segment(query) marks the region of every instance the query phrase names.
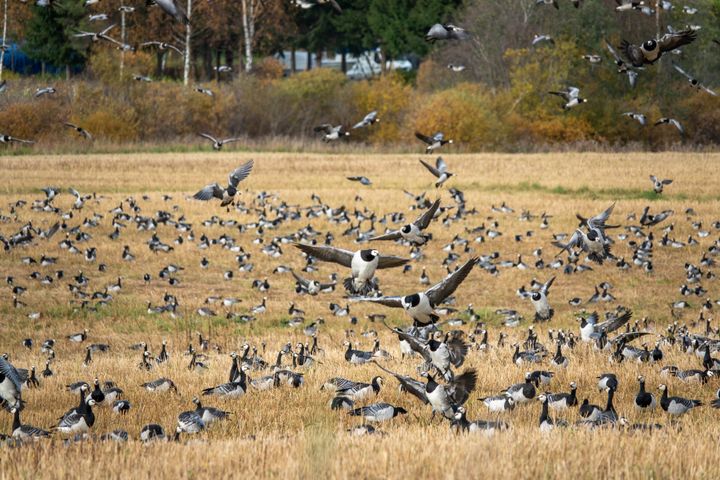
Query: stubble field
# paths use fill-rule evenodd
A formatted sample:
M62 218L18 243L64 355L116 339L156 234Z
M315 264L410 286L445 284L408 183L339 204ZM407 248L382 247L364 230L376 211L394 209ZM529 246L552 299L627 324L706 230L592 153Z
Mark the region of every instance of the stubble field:
M56 338L52 377L40 378L40 389L23 390L23 422L48 429L78 400L64 386L75 381L114 380L133 406L125 417L98 406L92 435L124 428L133 440L125 444L88 440L64 446L62 435L20 448L0 447L1 478L56 478L83 475L152 478L415 478L591 478L707 478L718 476L720 412L709 405L720 385L716 378L703 385L659 376L662 365L701 369L701 358L664 343L661 363L609 363L608 354L583 343L564 351L570 360L568 369L551 368L548 357L542 364L515 366L511 344L525 339L533 318L532 304L516 295L518 287L557 276L549 298L557 313L550 323L535 325L540 340L554 353L547 328L577 333L580 310L604 312L622 304L634 312L633 322L647 316L650 335L636 341L652 348L673 321L670 304L680 299L686 263L700 264L701 257L720 235L712 224L720 218L720 154L645 154L443 155L456 176L438 190L416 155L225 154L221 153L0 157L0 234L8 238L28 222L45 230L60 219L57 213L32 211L32 201L44 198L40 188L54 185L64 190L52 203L62 212L73 212L66 229L78 226L93 237L77 247L98 249L95 263L60 248L67 231L0 254L0 352L7 352L15 367L45 369L45 356L39 346L47 338ZM489 351L471 350L462 369L477 368L479 385L466 405L469 419L494 419L479 399L523 380L524 372L540 368L557 372L547 391L566 392L571 381L578 384L578 397L603 406L607 394L598 392L596 376L609 371L618 374L617 411L632 423L661 423L665 428L651 433L612 428L591 430L573 426L542 435L538 427L541 405L536 399L500 416L511 428L494 436L453 434L447 421L431 417L430 408L397 389L397 381L373 365L352 366L343 359L346 336L356 349L371 350L374 337L361 334L373 329L392 358L378 361L388 369L418 378L416 358L401 361L397 337L365 315L384 312L392 326L410 323L401 310L350 303L350 316L334 317L327 305L349 303L342 288L314 297L297 295L292 275L271 273L280 263L301 270L306 261L291 244L281 244L282 256L271 258L261 248L308 225L336 236L333 245L351 250L368 247L343 234L350 224L330 224L325 216L306 218L313 193L331 208L345 207L355 225L354 210L378 215L401 211L410 221L420 214L403 190L442 199L442 206L456 206L447 188L461 189L472 215L443 226L446 212L428 228L434 237L407 274L397 269L378 271L383 294L396 295L425 290L418 280L424 265L433 284L446 275L444 247L457 235L468 240L468 253L456 245L457 266L471 257L499 252L498 260L516 261L519 253L530 270L499 266L497 276L477 267L457 291L455 307L462 313L470 302L489 332ZM320 365L303 370L305 383L300 389L252 390L238 399L206 397L204 403L232 412L231 419L178 442L144 445L136 439L143 424L160 423L171 435L180 412L194 408L190 400L205 388L227 381L231 353L249 343L271 364L284 344L310 341L301 327L288 327L290 301L305 311L305 326L322 317L318 335ZM637 266L623 272L610 263L567 276L561 270L534 268L538 247L546 264L554 260L553 233L572 232L578 224L575 214L595 215L616 201L610 223L634 226L646 204L654 211L674 210L672 217L652 229L655 239L652 275ZM346 431L362 422L328 406L333 395L319 388L334 375L365 382L380 374L385 382L376 400L403 406L410 412L378 427L385 435L354 437ZM658 384L668 384L671 395L700 399L706 404L673 423L660 406L652 413L636 413L633 403L640 373L659 400ZM238 199L248 210L227 209L189 197L205 184L225 181L228 172L252 157L256 164ZM192 225L193 238L171 225L159 224L155 232L141 230L129 219L116 240L111 240L113 209L121 204L127 214L153 217L161 210ZM90 280L85 293L102 292L122 276L122 286L107 306L84 308L67 287L81 270ZM704 279L705 295L686 297L691 307L676 312L678 323L704 335L705 324L695 324L706 298L719 299L717 280ZM210 296L241 298L230 310L243 315L267 296L267 311L249 323L225 318L228 308L204 302ZM155 355L167 339L171 360L148 371L139 369L140 353L127 347L144 340ZM208 372L189 371L188 343L198 348L198 331L219 347L208 351ZM251 272L239 271L235 253L217 244L199 249L202 234L213 240L227 234L250 255ZM148 393L139 384L161 377L172 378L180 393ZM274 220L282 201L302 217L258 230L258 219ZM585 304L600 282L611 282L616 303ZM179 299L177 315L147 313L147 304L161 305L166 291ZM335 271L342 280L348 273L336 265L317 263L318 272L300 274L324 281ZM660 245L664 226L675 225L669 237L685 243L691 235L700 244L675 248ZM517 309L524 319L517 328L505 327L496 309ZM108 343L111 352L94 354L92 364L84 367L85 347L91 343ZM650 174L675 180L660 197L651 192ZM372 243L383 253L408 256L410 248L391 242ZM168 264L182 265L176 287L157 275ZM168 253L152 253L146 244L153 233L175 249ZM56 266L24 265L22 257L58 256ZM15 309L8 275L28 290L17 298L27 305ZM72 210L71 186L82 194L96 194L79 210ZM617 241L613 253L630 261L633 254L626 241ZM0 410L0 432L10 434L13 416ZM503 234L497 238L467 231L483 224ZM345 180L350 175L365 175L374 182L369 188ZM64 337L87 328L87 341L77 345ZM552 415L573 423L580 418L575 408ZM271 288L265 293L252 288L252 280L268 278ZM28 277L33 271L56 278L49 286ZM196 309L210 306L218 315L201 318ZM124 262L121 252L127 244L136 260ZM214 216L238 225L203 224ZM515 212L503 213L490 209L505 202ZM495 347L501 331L510 336L504 347ZM550 215L548 229L540 229L542 212ZM518 219L524 209L536 216L527 222ZM272 195L262 206L258 198L260 191ZM584 301L578 308L567 304L574 296ZM132 212L127 197L134 197L139 210ZM98 226L82 225L96 213ZM35 341L32 350L21 345L27 337ZM471 332L477 324L467 324L456 328ZM371 229L371 221L362 221L360 231ZM199 265L204 256L211 263L206 270ZM375 232L382 233L386 225L375 222ZM234 274L230 281L222 277L230 269ZM269 372L249 372L253 379ZM28 204L13 207L22 198Z

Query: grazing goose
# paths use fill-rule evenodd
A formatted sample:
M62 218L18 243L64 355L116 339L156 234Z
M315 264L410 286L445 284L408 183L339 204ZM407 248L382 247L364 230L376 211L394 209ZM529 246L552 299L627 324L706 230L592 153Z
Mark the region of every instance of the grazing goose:
M233 397L238 397L244 395L247 391L247 378L246 373L249 369L248 365L243 365L240 369L239 376L236 381L229 382L213 387L206 388L202 391L202 395L213 395Z
M515 406L515 402L514 398L506 394L499 395L488 397L483 397L479 398L488 409L491 412L502 412L506 411L513 410Z
M673 416L681 416L696 407L702 406L704 404L699 400L695 400L679 397L670 397L668 393L668 389L666 385L662 384L657 388L663 392L660 401L662 409Z
M392 308L402 308L413 320L415 326L423 326L436 323L440 318L434 310L450 296L467 277L477 262L477 258L471 258L462 266L435 285L424 291L403 296L371 297L359 297L351 298L352 301L377 303ZM398 329L392 329L402 339L408 339L409 334ZM421 353L416 347L412 349Z
M195 412L199 415L206 426L208 426L215 422L225 420L230 416L230 412L219 409L212 407L203 406L199 398L195 396L192 401L196 406Z
M377 403L352 410L347 413L351 416L360 416L366 421L379 423L390 420L401 414L407 414L407 411L402 407L397 407L387 403Z
M362 120L354 125L351 129L356 129L370 126L380 121L377 111L372 111L365 116Z
M426 34L425 37L426 41L433 43L439 40L464 40L469 38L469 34L463 28L450 24L443 24L437 23L432 26Z
M539 422L539 428L542 433L547 433L553 430L556 426L556 422L550 417L548 413L549 399L545 394L540 394L537 398L542 404L542 408L540 417Z
M642 43L639 47L623 39L620 49L634 67L641 67L647 64L654 64L664 53L672 51L684 45L691 43L696 39L697 35L693 30L687 30L679 32L665 34L659 39L652 39Z
M422 233L423 230L427 229L434 217L440 205L440 201L438 198L427 210L412 223L405 225L401 229L392 231L382 235L370 238L369 241L374 241L397 240L401 238L415 245L423 245L432 238L431 235Z
M373 360L373 352L353 349L352 344L348 341L344 341L343 345L347 347L344 356L345 360L350 363L357 365L367 363Z
M629 429L633 431L641 431L650 433L656 430L660 430L664 428L663 425L655 423L656 424L637 423L631 424L626 417L620 417L618 420L618 424L623 428Z
M114 413L124 415L130 410L131 406L130 402L126 400L117 400L112 404L112 409Z
M55 428L60 432L64 434L86 433L94 424L95 420L95 416L92 410L92 406L96 404L93 398L81 403L81 404L75 412L63 417Z
M172 380L162 377L153 381L141 384L140 386L151 392L164 392L168 391L172 389L177 393L179 393L175 384Z
M204 138L212 142L212 146L213 150L218 151L222 150L223 146L227 144L239 141L241 139L238 137L234 137L223 139L218 139L206 133L200 133L199 135Z
M454 418L451 424L451 429L453 429L459 433L482 433L488 436L492 436L495 432L508 429L508 425L503 422L478 420L474 421L467 420L465 407L459 406L454 414Z
M140 432L140 440L145 443L156 441L162 441L166 440L165 430L160 425L156 424L149 424L144 426L143 426Z
M84 329L82 332L74 333L67 336L67 339L72 342L78 343L82 343L83 342L87 339L88 333L88 329Z
M129 441L129 435L127 431L119 429L117 429L110 432L102 434L99 439L104 442L106 441L125 442Z
M376 281L374 277L376 269L382 269L398 267L408 263L409 259L392 256L381 256L377 250L365 249L354 252L329 246L315 246L295 242L294 246L315 259L327 262L336 263L351 269L352 276L342 282L350 294L365 294L377 289Z
M324 124L314 127L314 132L323 132L323 142L331 142L350 135L350 132L346 131L342 125L334 126L330 124Z
M221 207L225 207L233 202L237 193L237 187L240 182L249 176L253 167L253 160L250 160L230 173L228 177L228 187L222 188L217 182L206 186L195 194L194 193L193 198L204 201L214 198L221 200Z
M423 134L419 132L415 132L415 137L427 145L425 151L426 154L431 154L434 150L438 149L446 144L452 144L453 140L451 139L445 140L444 134L441 132L437 132L431 137ZM431 170L426 166L437 178L441 178L442 174L439 168ZM433 170L437 170L440 175L436 175ZM426 164L423 162L424 166Z
M200 414L196 411L186 411L179 414L177 418L177 422L179 430L184 433L198 433L205 429L205 423Z
M617 390L618 386L618 381L616 375L611 373L606 373L597 377L598 381L598 387L599 391L608 390L612 389L613 390Z
M586 397L580 406L579 411L580 416L590 422L596 422L600 416L602 412L601 408L598 405L590 404L588 399Z
M532 382L530 373L528 372L525 376L525 382L512 385L502 392L503 394L512 398L516 404L527 402L535 398L536 393L536 389Z
M571 382L570 387L571 391L568 393L546 394L548 403L550 407L556 410L563 410L577 405L578 403L576 395L577 387L576 382Z
M637 409L643 411L653 411L656 405L656 401L655 397L652 393L645 391L645 380L643 376L638 376L637 379L639 383L639 391L634 400L634 404Z
M38 440L38 439L50 437L50 432L33 426L21 423L20 418L20 408L14 407L10 410L13 415L12 436L14 438L22 440Z

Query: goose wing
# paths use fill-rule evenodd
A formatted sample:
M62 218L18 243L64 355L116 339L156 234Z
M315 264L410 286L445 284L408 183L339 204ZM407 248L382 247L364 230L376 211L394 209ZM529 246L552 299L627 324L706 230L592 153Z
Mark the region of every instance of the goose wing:
M456 290L459 285L463 282L477 262L478 258L472 258L454 272L440 282L429 289L425 293L428 297L431 305L435 306L441 303Z
M354 253L346 250L333 247L323 246L314 246L300 243L296 243L294 246L307 254L312 256L320 260L333 263L336 263L344 266L350 268L351 266Z

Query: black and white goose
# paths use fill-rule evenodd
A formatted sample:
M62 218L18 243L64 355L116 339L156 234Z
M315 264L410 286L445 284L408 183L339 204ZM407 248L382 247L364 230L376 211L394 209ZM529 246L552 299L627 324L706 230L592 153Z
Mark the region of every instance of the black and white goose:
M431 42L431 43L440 40L464 40L470 37L465 29L451 24L443 24L437 23L432 26L426 34L425 37L426 41Z
M540 394L537 398L542 404L542 408L540 417L539 422L539 428L542 433L547 433L553 430L556 426L556 422L550 417L548 412L549 400L546 394Z
M398 267L406 264L410 260L394 256L381 256L377 250L369 249L359 250L355 252L328 246L318 246L296 243L295 247L312 257L322 261L335 263L351 269L351 278L345 279L343 283L347 291L353 294L366 294L377 288L374 277L376 269L382 269Z
M568 110L579 105L588 101L586 98L580 97L580 88L570 86L566 90L556 91L550 91L547 93L561 97L564 101L563 110Z
M88 140L93 140L93 137L91 133L82 127L72 123L66 122L65 121L64 125L72 129L78 133L78 135Z
M579 411L580 416L584 419L589 422L596 422L602 412L602 410L599 406L589 403L589 399L585 398L580 406Z
M293 269L289 269L297 283L296 292L299 293L306 293L312 296L317 295L322 292L329 292L333 291L336 284L336 282L328 283L322 283L318 281L306 279L297 274Z
M362 120L354 125L352 129L364 128L372 125L380 121L377 111L372 111L365 116Z
M4 405L6 408L19 407L22 405L21 396L22 384L24 380L18 371L4 356L0 356L0 404Z
M140 432L140 439L143 443L147 443L155 441L163 441L167 439L165 432L162 426L155 424L148 424L143 426Z
M190 21L186 14L181 7L177 4L176 0L148 0L148 4L154 4L158 6L168 15L172 17L177 21L182 23L186 25L190 25Z
M86 433L95 424L95 416L92 410L92 406L96 404L93 399L89 399L89 400L82 402L78 409L74 412L64 416L56 427L56 430L64 434L69 434Z
M556 353L550 363L554 366L560 368L566 368L569 364L569 359L563 355L562 350L562 342L558 340L557 344L557 348Z
M240 374L236 381L229 382L213 387L206 388L202 391L202 395L212 395L232 397L238 397L244 395L247 391L247 380L246 371L250 369L247 365L243 365L240 369Z
M397 407L384 402L382 403L377 403L352 410L347 413L351 416L361 416L365 421L378 423L387 421L392 419L399 415L407 414L407 411L402 407Z
M354 349L351 342L346 341L342 344L347 347L345 351L344 357L346 361L352 364L358 365L367 363L373 360L373 352Z
M437 322L440 318L434 310L448 298L467 277L477 262L477 258L472 258L463 265L440 282L425 291L403 296L363 297L352 298L353 301L377 303L392 308L402 308L413 320L416 326L422 326ZM407 333L394 329L394 330L402 340Z
M30 140L26 140L4 134L0 134L0 143L10 144L11 143L30 144L34 144L35 142Z
M239 183L250 175L253 167L253 160L250 160L230 173L228 177L228 184L226 188L221 187L217 182L206 186L192 196L194 198L203 201L207 201L213 198L220 199L222 208L233 202L238 190L237 188Z
M238 137L233 137L222 139L216 138L209 134L205 133L200 133L199 135L204 138L212 142L212 146L213 150L218 151L222 150L223 147L227 144L239 141L241 139Z
M634 400L634 404L637 409L643 411L651 411L655 409L656 405L656 401L655 397L651 392L647 392L645 388L645 380L643 376L638 376L637 379L639 383L639 390Z
M528 372L525 376L525 382L512 385L502 392L504 394L512 398L516 404L528 402L536 397L536 389L532 382L530 373Z
M706 86L701 83L698 79L688 73L679 66L673 62L673 68L677 71L687 79L692 87L696 88L696 89L704 91L709 94L713 96L718 96L718 94Z
M704 405L700 400L696 400L673 396L671 398L668 393L668 389L666 385L662 384L657 388L663 392L660 401L662 409L673 416L681 416L694 408Z
M113 412L117 414L123 415L127 414L130 410L131 406L130 402L127 400L117 400L113 403L112 408Z
M650 180L653 184L653 189L656 194L660 194L664 191L664 186L672 184L673 180L671 179L658 179L655 175L650 175Z
M640 46L634 45L624 39L620 46L621 51L634 67L642 67L643 65L655 63L664 53L672 51L682 46L693 42L697 36L696 32L692 30L687 30L678 32L665 34L659 39L652 39L642 43Z
M142 387L151 392L165 392L170 390L174 390L177 394L178 392L177 387L173 381L164 377L162 377L153 381L141 384L141 388Z
M208 426L218 421L226 420L230 416L230 412L225 411L214 407L203 406L199 398L193 398L193 402L196 406L195 412L199 415L206 426Z
M201 416L196 410L191 411L186 411L179 414L177 418L177 425L181 432L186 433L198 433L204 430L206 425Z
M453 139L448 139L446 140L442 132L437 132L431 137L423 134L419 132L415 132L416 138L420 140L427 145L425 151L428 154L432 153L436 150L447 144L453 144ZM431 172L435 175L434 168ZM441 175L436 175L439 179Z
M84 329L82 332L74 333L67 336L67 339L72 342L78 343L82 343L83 342L87 339L88 333L88 329Z
M323 132L323 141L328 142L335 141L346 136L350 136L350 132L344 129L343 125L334 126L330 124L322 124L313 128L314 132Z
M455 412L458 406L462 406L467 400L477 384L477 372L473 369L468 369L460 375L455 376L446 384L437 383L434 377L427 372L423 372L423 376L427 378L427 382L425 386L425 390L427 398L432 408L433 416L437 413L450 420L454 418Z
M412 223L405 225L401 229L392 231L379 236L370 238L369 241L376 241L395 240L402 239L415 245L424 245L431 237L431 235L423 234L423 230L427 229L434 217L440 205L440 201L438 198L427 210Z
M505 430L509 427L506 423L498 421L490 421L480 420L470 421L466 419L466 408L461 406L456 409L453 420L451 424L451 429L456 429L460 433L482 433L488 436L492 435L497 431Z
M383 378L379 376L372 377L371 383L353 382L351 386L346 386L342 388L338 387L336 390L336 395L349 398L355 402L365 400L373 396L377 396L379 393L383 384Z
M51 436L50 432L27 424L22 424L20 418L20 408L14 407L10 410L13 415L12 437L21 440L38 440L42 438L47 438Z
M455 174L449 171L446 163L442 157L437 157L434 167L430 164L421 159L419 161L431 174L437 178L437 180L435 183L435 187L438 188L444 184L447 180Z
M491 412L502 412L506 411L513 410L515 406L515 401L513 397L507 394L495 395L497 396L483 397L479 398L488 409Z
M577 386L575 382L570 382L570 392L568 393L546 394L549 406L556 410L563 410L572 407L576 406L578 402L576 394L577 390Z
M684 135L685 131L682 125L677 119L668 117L663 117L654 123L654 126L665 125L671 125L676 128L681 135Z
M530 299L535 309L535 321L538 322L551 320L554 314L554 309L551 308L548 301L549 290L555 279L553 275L546 283L542 285L540 289L530 295Z

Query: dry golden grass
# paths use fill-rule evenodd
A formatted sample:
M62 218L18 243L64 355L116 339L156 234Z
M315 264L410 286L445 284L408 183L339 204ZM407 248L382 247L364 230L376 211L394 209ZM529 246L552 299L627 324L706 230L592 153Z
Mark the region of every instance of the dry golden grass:
M408 407L409 414L379 427L387 436L352 438L345 431L359 421L329 409L330 394L317 391L324 380L338 375L366 382L379 371L373 366L350 367L343 359L344 330L352 328L360 348L370 348L372 341L359 334L370 327L379 331L382 346L397 357L386 362L389 369L415 375L415 361L400 362L396 340L379 325L366 322L365 313L386 312L393 324L407 323L402 312L351 303L358 326L331 315L328 302L346 303L341 291L312 298L295 296L291 276L270 274L279 263L302 267L302 257L288 244L279 260L262 255L253 229L243 233L218 226L204 227L200 222L214 215L244 223L255 222L257 215L243 215L186 198L204 184L225 179L229 170L251 157L257 162L241 199L249 204L258 191L272 192L291 205L308 205L313 192L332 206L374 210L379 214L399 210L414 218L403 189L452 202L446 190L434 192L431 176L417 163L418 155L196 154L61 156L1 158L0 213L12 218L0 230L6 236L29 220L45 229L55 221L55 215L31 212L28 205L10 215L8 203L41 198L40 187L53 185L98 195L66 223L73 227L96 212L104 215L100 227L87 230L107 273L58 248L62 232L50 241L0 254L0 272L31 288L21 298L29 307L13 310L10 288L0 288L1 351L8 352L16 366L44 368L44 357L37 346L46 338L57 338L55 376L43 381L41 389L25 391L24 422L47 428L77 399L63 389L66 383L98 377L116 381L134 406L125 418L98 407L93 434L123 428L136 438L143 424L159 423L172 432L179 412L193 407L189 400L204 388L225 381L230 364L227 353L245 343L266 343L269 362L285 342L307 341L301 330L286 327L288 302L294 301L306 311L307 322L324 316L318 343L326 350L320 365L305 373L306 385L298 390L253 391L238 400L211 399L207 403L233 412L233 419L195 437L207 441L199 444L118 445L87 442L65 448L59 439L17 449L0 448L0 476L10 478L75 476L97 471L108 477L200 478L219 477L367 478L508 477L716 477L718 473L718 412L707 405L686 416L673 428L660 408L651 415L637 415L632 406L638 373L645 376L650 389L665 381L673 394L710 401L718 382L701 386L659 377L659 365L609 364L607 356L582 345L568 353L571 367L559 373L549 390L566 392L570 381L578 382L579 396L604 405L605 395L597 392L594 376L607 371L617 371L621 385L615 405L632 421L664 423L668 428L650 435L609 430L588 432L573 428L543 436L538 432L539 402L523 406L504 416L511 430L493 437L451 435L446 421L430 421L430 410L397 390L395 380L387 377L379 399ZM498 220L502 238L471 245L477 255L500 251L501 258L514 260L518 253L530 264L534 248L543 247L546 262L552 259L551 232L569 231L576 226L575 213L595 214L617 200L613 220L626 224L625 217L649 204L653 210L674 209L672 236L684 241L695 232L682 212L692 206L711 234L698 246L676 250L656 245L655 273L649 277L637 269L624 273L610 265L570 277L554 271L503 269L497 278L477 269L456 293L459 307L470 303L486 317L493 346L502 329L513 339L524 339L533 308L514 294L520 285L558 275L550 297L557 314L550 325L538 327L545 343L547 327L578 331L574 311L566 302L576 295L586 300L600 281L613 282L618 302L653 320L659 333L671 322L669 304L679 298L684 262L696 263L717 235L710 223L720 218L720 177L715 166L720 156L707 154L558 154L554 155L446 155L451 170L457 174L448 184L464 191L469 208L476 207L479 214L445 229L438 221L430 227L435 238L426 249L423 264L434 282L444 275L442 247L457 234L473 240L463 229ZM165 209L193 224L196 237L230 234L251 254L255 269L224 282L222 272L235 266L234 254L216 246L204 251L187 241L170 254L152 254L145 244L151 234L127 227L118 241L109 241L111 210L130 195L137 199L145 216ZM520 381L526 369L511 364L511 348L469 354L466 365L479 369L478 388L467 405L469 419L491 418L478 398ZM236 324L220 318L210 322L193 314L208 295L236 296L244 299L236 311L243 312L267 295L269 310L252 324ZM122 275L125 284L111 305L97 314L78 311L65 285L80 269L92 280L87 292L101 290ZM200 329L224 350L210 355L210 371L202 375L187 370L189 358L181 355ZM136 368L140 357L126 345L147 340L156 353L163 338L168 340L172 361L147 373ZM347 225L331 226L323 219L302 219L265 232L264 238L291 233L308 224L336 235L335 245L355 248L351 240L340 235ZM419 290L420 263L410 274L383 270L379 276L386 294L398 294ZM90 341L111 343L112 353L95 355L92 365L83 368L84 347L64 341L64 335L89 327ZM182 319L146 315L145 303L160 304L165 290L179 297ZM163 375L176 381L180 394L150 394L138 386ZM498 308L516 308L527 318L518 329L503 328L492 312ZM700 369L699 359L666 347L664 364ZM50 272L62 268L67 277L46 288L26 276L32 271ZM184 266L179 287L171 287L156 276L170 262ZM676 180L660 199L648 194L650 173ZM61 257L56 268L21 265L22 256L44 254ZM539 230L539 220L519 222L522 209L552 214L550 230ZM272 287L265 295L249 288L252 279L268 277ZM346 181L344 176L366 174L375 184L367 189ZM406 256L408 249L389 242L377 245L382 251ZM172 227L159 226L157 234L169 244L179 235ZM504 201L516 210L514 214L494 214L489 208ZM686 321L696 320L702 299L692 298ZM138 259L132 263L122 262L120 253L126 243ZM9 432L12 418L0 411L0 431ZM54 202L65 211L73 198L65 193ZM321 263L318 279L340 269ZM32 352L19 344L28 335L37 342ZM529 230L535 235L517 244L512 236ZM704 283L711 298L718 298L714 280ZM618 244L616 254L631 259L629 247ZM41 311L41 320L28 320L28 311ZM212 263L206 271L198 266L203 255ZM146 271L154 277L147 287L141 279ZM559 416L576 421L576 410ZM166 192L174 198L166 203L160 196Z

